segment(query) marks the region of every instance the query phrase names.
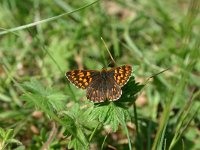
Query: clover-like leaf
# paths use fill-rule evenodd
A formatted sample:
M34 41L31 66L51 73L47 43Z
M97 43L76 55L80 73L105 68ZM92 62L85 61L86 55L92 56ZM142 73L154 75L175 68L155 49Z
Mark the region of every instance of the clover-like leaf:
M91 114L94 118L96 118L105 125L111 125L111 126L114 132L115 131L118 129L118 126L121 122L121 118L125 118L124 122L125 121L130 120L130 114L128 110L125 108L117 106L119 105L114 105L116 104L112 102L107 105L105 105L99 106L94 108Z
M20 85L26 90L26 91L22 97L22 99L26 100L27 101L29 105L34 105L39 108L44 107L58 111L64 109L65 105L66 102L64 101L66 98L66 96L59 91L55 90L57 89L50 88L46 88L38 81L32 78L30 82L26 82Z

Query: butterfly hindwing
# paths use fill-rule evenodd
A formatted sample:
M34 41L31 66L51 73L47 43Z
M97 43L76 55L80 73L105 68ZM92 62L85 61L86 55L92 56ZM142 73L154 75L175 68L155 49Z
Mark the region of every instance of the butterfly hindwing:
M86 94L87 99L88 99L94 102L102 102L106 100L106 87L105 89L106 81L105 83L103 79L102 81L100 77L97 79L93 82L92 82L90 86L88 86Z
M113 101L117 100L121 97L122 93L122 91L119 85L117 84L116 83L112 78L108 77L107 82L107 87L106 98L111 101Z
M100 78L96 80L89 86L88 85L87 92L87 98L96 103L97 101L97 103L105 101L107 99L111 101L113 101L117 100L121 97L122 91L119 85L116 84L114 80L108 77L106 80L104 80Z

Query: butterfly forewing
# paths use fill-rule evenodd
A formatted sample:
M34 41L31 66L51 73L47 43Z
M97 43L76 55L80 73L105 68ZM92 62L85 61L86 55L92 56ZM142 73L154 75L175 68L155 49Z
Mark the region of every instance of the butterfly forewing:
M123 65L125 66L116 67L109 70L108 72L111 72L113 75L113 77L116 83L121 87L125 85L128 81L130 77L132 72L132 68L131 65Z
M85 89L91 84L95 77L96 76L101 73L99 71L91 70L73 70L68 72L67 71L66 76L70 82L72 82L76 87L80 88Z

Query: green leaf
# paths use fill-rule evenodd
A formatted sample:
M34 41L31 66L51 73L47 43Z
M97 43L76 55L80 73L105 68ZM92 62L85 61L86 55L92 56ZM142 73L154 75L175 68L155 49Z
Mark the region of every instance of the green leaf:
M15 150L25 150L25 146L20 146L14 149Z
M1 127L0 129L0 138L4 141L5 141L9 139L13 138L14 135L12 134L14 134L13 129L3 130Z
M22 143L18 140L14 139L10 139L6 142L10 144L15 144L22 145Z
M0 129L0 149L2 150L6 149L7 146L13 144L14 143L20 145L22 145L22 143L16 139L14 139L14 130L12 129L5 130L1 128Z
M94 108L91 115L96 118L102 123L105 125L111 125L112 128L114 132L115 131L118 129L118 125L120 124L120 119L123 118L126 120L124 121L130 120L130 115L129 111L125 108L121 107L117 105L114 105L116 104L112 102L107 105L99 106Z
M136 99L136 94L145 86L138 83L136 83L134 77L132 76L129 80L129 82L123 87L122 88L122 94L121 98L117 101L116 102L116 103L120 103L124 105L124 106L130 106L130 104L132 104ZM123 104L126 104L123 102L129 102L125 105Z
M42 86L42 84L35 80L31 80L30 82L26 82L22 85L24 93L24 94L22 98L31 103L32 103L32 105L37 107L43 111L48 115L65 127L66 130L69 135L72 135L72 139L75 139L76 142L77 140L79 144L83 146L87 145L88 141L84 133L84 130L82 130L82 126L78 123L77 118L79 118L77 114L79 114L78 111L78 106L76 107L72 107L73 110L76 110L74 111L65 111L65 114L62 119L58 118L57 115L54 110L59 111L65 107L65 102L61 100L65 98L63 94L52 88L46 88ZM75 112L72 115L71 112Z
M22 87L31 93L38 93L40 95L46 95L46 91L44 87L43 87L41 83L33 78L31 79L30 80L30 81L25 82L21 84Z
M71 139L71 140L68 145L68 149L70 149L74 148L76 150L84 149L83 146L80 142L78 142L80 141L75 138Z
M87 149L88 143L89 136L92 132L95 127L98 126L98 120L97 122L93 116L91 116L91 112L93 108L92 107L84 109L80 109L80 105L77 103L72 107L67 110L69 111L63 111L64 114L71 117L74 122L73 123L73 131L77 132L76 133L76 136L78 137L73 136L72 135L71 140L68 146L68 148L80 149L80 147L83 147L81 149ZM84 141L84 144L80 143L81 142L77 140L77 137L83 141ZM83 148L84 145L85 148Z
M55 92L51 91L53 92L47 96L47 98L49 101L49 102L55 110L60 111L64 109L66 104L66 101L65 100L67 96L63 94L60 92Z
M25 88L28 93L26 93L22 96L22 100L23 99L27 101L29 106L35 106L39 108L42 107L44 107L50 110L54 110L59 111L64 110L66 101L65 103L66 96L59 91L55 90L57 89L50 88L46 88L38 81L32 78L30 82L26 82L20 85Z

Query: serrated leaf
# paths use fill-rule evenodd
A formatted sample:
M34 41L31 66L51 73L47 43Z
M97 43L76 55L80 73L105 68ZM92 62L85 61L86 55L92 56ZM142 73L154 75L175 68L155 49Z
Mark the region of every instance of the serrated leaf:
M10 139L14 137L14 130L12 129L8 129L6 132L6 134L4 138L7 140L8 139Z
M86 149L88 141L87 140L84 133L81 129L82 128L76 128L77 137L74 137L73 136L70 142L69 141L68 147L69 149L74 148L75 150ZM80 140L79 140L78 140L77 136L78 137L80 138ZM81 140L81 141L85 141L82 143L80 141Z
M10 139L6 142L10 144L15 144L22 145L22 144L19 140L15 139Z
M16 139L12 138L14 137L14 130L12 129L5 130L1 128L0 129L0 149L2 149L2 150L6 148L9 144L13 144L13 143L17 144L22 145L22 143Z
M107 105L97 107L93 108L95 109L93 110L91 115L95 116L99 121L106 125L111 125L111 126L114 132L115 131L118 129L118 125L120 124L120 120L121 118L125 118L124 122L125 121L130 120L130 115L127 109L122 107L117 106L119 105L114 105L116 104L112 102Z
M23 84L21 85L23 86L17 85L20 87L24 87L22 91L24 92L24 96L23 94L22 98L31 103L39 109L45 112L48 116L52 118L66 128L67 132L75 138L81 143L85 143L86 139L83 135L84 138L80 137L80 135L77 135L77 131L75 130L76 131L73 130L77 128L76 127L75 125L74 127L72 122L69 122L68 116L64 116L66 117L64 119L60 119L57 115L54 110L58 111L62 109L65 105L64 102L60 102L64 97L64 95L52 88L44 88L42 84L35 80L32 80L31 82L30 80L30 84L27 82ZM36 88L32 87L36 85L38 88L42 89L43 92L39 92ZM32 83L35 82L37 83Z
M32 93L39 93L41 95L45 95L46 94L46 90L45 89L42 85L41 83L36 80L32 78L29 82L25 82L22 84L21 85L23 88L28 89L26 90Z
M121 98L117 101L115 102L117 103L121 103L125 106L126 105L130 106L130 104L132 104L136 99L136 94L145 86L138 83L136 83L134 77L132 76L129 80L129 82L123 87L122 88L122 94ZM124 103L127 102L127 104Z
M87 149L86 146L88 142L88 137L96 126L97 126L98 122L95 119L95 118L90 115L93 108L80 109L80 105L77 103L72 107L67 110L69 111L63 111L63 113L71 118L72 118L73 122L72 127L73 125L73 130L76 134L77 137L73 136L72 135L71 140L69 144L68 143L68 148L81 149ZM85 142L81 143L80 143L80 140ZM78 138L80 139L78 142ZM82 144L84 143L85 145Z
M66 104L66 101L63 99L66 99L66 96L64 94L57 92L59 93L53 93L47 96L47 99L49 100L49 104L50 102L52 106L56 111L60 111L64 109Z
M104 122L106 119L107 118L110 107L104 106L103 105L101 109L100 107L98 108L97 109L96 115L100 114L101 113L100 117L99 115L99 120L100 122Z
M65 102L66 96L60 92L59 92L56 90L51 88L47 88L43 87L43 85L38 81L32 78L30 82L26 82L22 84L22 88L23 86L27 92L28 93L24 93L24 96L23 94L22 99L27 101L29 106L33 106L33 105L39 108L44 110L44 108L49 109L49 110L53 109L57 111L63 110L65 106Z
M81 143L75 138L71 140L68 145L68 149L72 149L72 148L76 150L80 150L84 148L83 147Z
M1 127L0 129L0 139L4 139L2 138L4 137L6 133L5 132Z

